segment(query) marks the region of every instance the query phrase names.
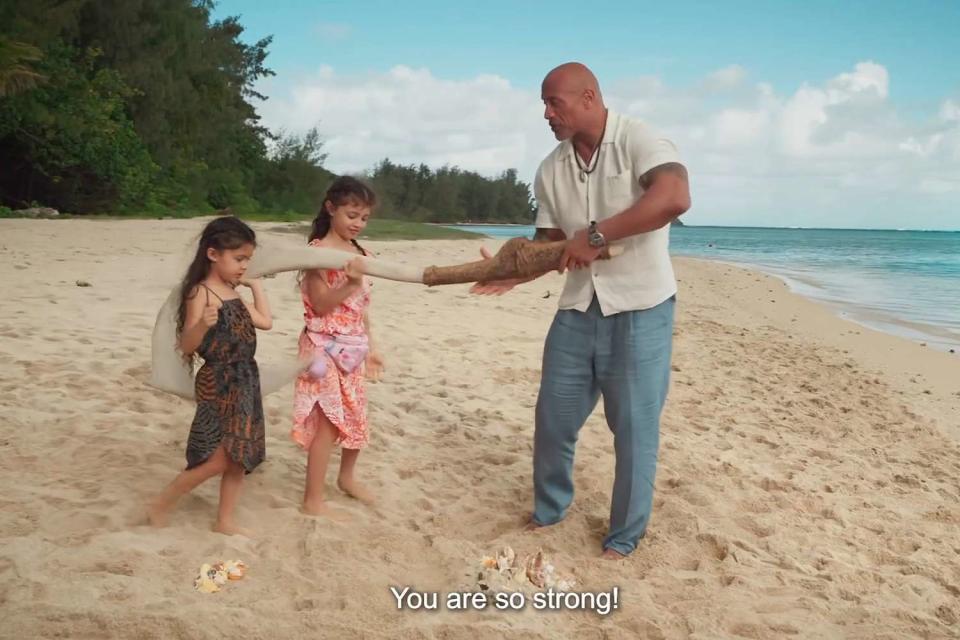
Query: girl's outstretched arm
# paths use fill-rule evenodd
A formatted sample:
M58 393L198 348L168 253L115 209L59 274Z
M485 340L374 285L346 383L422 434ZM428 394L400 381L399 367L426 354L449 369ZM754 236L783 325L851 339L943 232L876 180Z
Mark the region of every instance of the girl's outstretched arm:
M344 301L361 288L363 273L363 260L359 257L350 261L345 267L345 272L347 276L347 281L344 285L337 288L331 288L326 282L322 270L312 270L307 272L305 276L306 293L311 306L317 315L324 315L333 311Z
M254 298L254 302L252 304L244 300L244 304L247 308L251 316L254 325L257 329L268 330L272 329L272 316L271 311L267 297L260 279L253 279L251 280L241 280L241 284L250 288Z

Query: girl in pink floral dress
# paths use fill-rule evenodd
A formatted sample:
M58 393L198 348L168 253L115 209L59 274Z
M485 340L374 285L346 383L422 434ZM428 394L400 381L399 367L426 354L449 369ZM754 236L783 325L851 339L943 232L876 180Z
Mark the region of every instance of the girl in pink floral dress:
M326 473L331 451L338 444L343 448L337 486L349 495L370 504L375 497L356 480L354 472L359 452L369 441L365 378L378 379L383 369L383 361L370 340L368 307L370 302L371 283L363 276L361 256L368 255L355 240L365 227L376 201L375 193L359 180L344 176L336 180L328 189L322 208L313 222L309 240L310 244L359 254L341 270L318 269L305 272L300 284L306 325L299 339L300 355L316 357L315 364L296 379L292 437L308 454L303 510L306 514L343 517L325 502L324 491Z

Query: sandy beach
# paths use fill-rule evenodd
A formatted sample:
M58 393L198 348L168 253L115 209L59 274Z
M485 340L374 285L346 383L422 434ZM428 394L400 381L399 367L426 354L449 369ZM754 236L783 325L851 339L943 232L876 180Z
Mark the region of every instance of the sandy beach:
M844 321L825 307L792 294L774 277L718 263L676 258L679 286L672 386L664 418L652 527L635 554L622 563L599 559L613 477L612 440L599 405L582 431L577 453L575 502L564 522L537 533L521 532L531 505L531 449L541 350L563 280L553 273L498 299L470 296L465 285L436 288L377 280L373 292L373 327L386 359L385 380L370 386L371 446L360 456L359 475L379 495L379 506L368 508L340 493L328 477L332 502L353 517L347 524L309 518L299 513L306 457L289 438L292 390L267 396L267 461L247 479L237 516L256 538L225 537L211 532L219 483L211 481L183 501L165 530L145 526L143 504L181 469L193 404L147 387L154 316L176 280L204 220L152 221L0 220L0 638L443 638L697 638L959 638L960 619L960 358ZM391 585L427 592L475 591L480 559L507 545L525 555L542 548L554 566L576 578L576 591L619 592L618 608L605 616L592 611L398 610ZM259 334L258 361L276 361L295 352L302 312L292 273L265 281L274 311L274 330ZM368 242L382 258L425 265L474 260L480 241ZM248 564L248 576L213 595L195 592L192 581L202 563L236 557ZM255 223L261 238L291 238L280 223Z

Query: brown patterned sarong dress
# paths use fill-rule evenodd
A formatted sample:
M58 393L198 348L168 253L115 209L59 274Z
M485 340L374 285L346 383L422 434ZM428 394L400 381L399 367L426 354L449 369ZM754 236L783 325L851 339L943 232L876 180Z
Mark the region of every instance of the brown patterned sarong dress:
M195 378L196 413L192 423L186 449L187 469L194 468L207 460L222 443L229 458L242 465L248 474L265 459L265 430L258 368L254 358L257 344L255 328L249 312L241 298L222 301L217 323L207 331L197 351L204 361ZM216 294L207 288L207 296Z

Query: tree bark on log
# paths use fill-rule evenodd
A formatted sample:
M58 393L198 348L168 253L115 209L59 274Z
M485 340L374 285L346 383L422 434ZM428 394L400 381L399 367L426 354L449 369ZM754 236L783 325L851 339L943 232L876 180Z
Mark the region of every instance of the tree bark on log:
M427 267L424 271L422 282L428 286L525 278L542 275L550 271L558 269L567 241L543 242L536 242L523 238L513 238L505 243L493 258L459 265ZM622 253L622 247L610 246L601 257L607 259Z

